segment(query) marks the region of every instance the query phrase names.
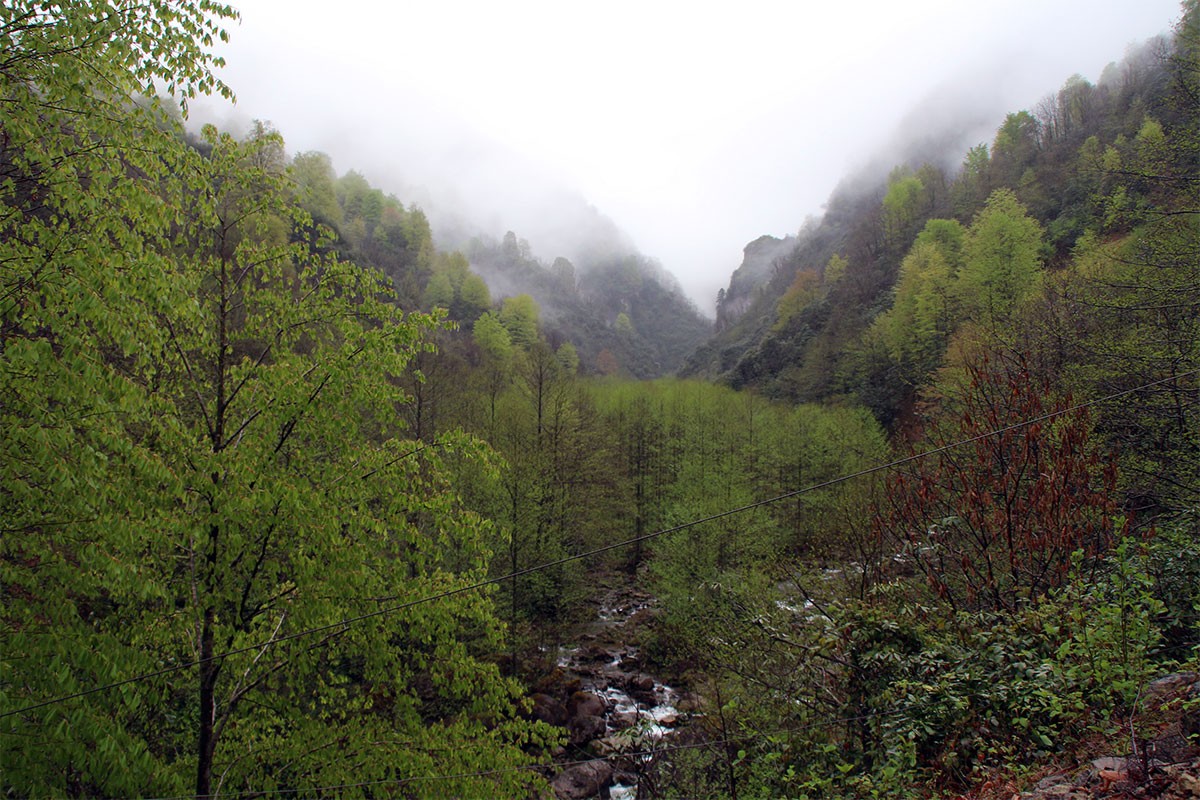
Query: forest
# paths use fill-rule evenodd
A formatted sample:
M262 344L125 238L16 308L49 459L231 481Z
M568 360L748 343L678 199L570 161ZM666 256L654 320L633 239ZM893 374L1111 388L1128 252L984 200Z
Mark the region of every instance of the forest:
M1089 797L1154 785L1148 741L1200 763L1200 43L1200 3L1185 0L1173 32L1131 50L1094 84L1076 75L1032 109L1015 111L955 167L934 147L914 148L876 178L849 177L797 236L753 241L707 321L660 263L626 247L597 247L585 263L535 254L516 231L440 249L425 212L316 152L289 153L282 133L260 121L243 135L188 123L189 102L234 94L217 76L236 10L213 0L73 1L0 5L0 796L6 797L267 797L1010 798L1053 773L1073 774L1098 753L1140 757ZM565 667L610 592L643 599L621 643L633 668L682 693L667 735L633 724L621 736L585 735L565 711L594 701ZM562 776L603 763L604 775L582 790ZM1165 676L1191 676L1168 690L1146 690Z

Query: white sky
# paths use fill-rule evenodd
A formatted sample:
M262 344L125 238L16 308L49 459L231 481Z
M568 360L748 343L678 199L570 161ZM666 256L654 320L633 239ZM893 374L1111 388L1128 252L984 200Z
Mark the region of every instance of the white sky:
M839 178L883 148L906 113L950 83L970 81L973 93L995 103L995 116L1032 106L1076 71L1092 81L1130 45L1167 30L1179 14L1178 0L728 0L720 4L655 0L422 0L418 2L370 2L366 0L234 0L244 18L232 28L224 76L238 94L238 114L274 122L294 152L318 148L330 154L339 173L354 168L407 203L403 187L422 184L438 195L452 193L489 233L499 236L509 227L532 241L536 255L549 262L557 253L539 249L540 195L562 186L578 192L629 234L642 252L663 261L705 312L740 261L742 246L763 233L785 236L819 211Z

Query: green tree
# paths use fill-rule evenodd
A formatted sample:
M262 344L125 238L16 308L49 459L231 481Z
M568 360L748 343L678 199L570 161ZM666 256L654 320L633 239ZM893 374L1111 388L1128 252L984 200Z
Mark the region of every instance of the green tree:
M795 277L785 293L779 299L776 307L777 321L775 327L779 330L784 330L795 317L821 298L821 280L814 269L802 269L797 271Z
M455 291L448 273L439 271L432 276L425 290L425 305L429 308L437 307L448 310L453 306L455 298Z
M3 107L4 147L0 157L0 413L4 432L0 446L0 686L0 759L5 789L17 795L80 793L125 795L184 790L186 777L167 770L168 755L154 750L138 724L157 714L117 714L118 708L155 695L149 687L98 703L55 704L31 713L17 711L32 703L154 667L157 654L139 647L137 629L112 618L111 609L143 603L156 592L141 573L134 542L141 539L136 487L175 482L165 469L132 444L125 427L134 410L146 404L145 388L111 362L113 353L144 369L163 338L155 323L160 297L170 296L169 234L179 208L162 202L157 187L187 173L170 116L155 90L165 88L185 110L188 99L213 91L231 96L211 70L220 64L204 44L225 35L233 10L214 3L67 3L52 6L9 2L0 9L0 101Z
M951 200L955 215L963 219L969 218L976 212L989 194L993 185L990 173L990 161L989 150L986 144L979 144L969 150L962 165L958 179L953 184Z
M992 145L990 162L991 176L995 186L1015 187L1026 169L1032 166L1039 149L1040 127L1037 120L1027 110L1008 114L1004 122L998 130Z
M1037 292L1040 287L1042 260L1042 229L1039 223L1030 217L1013 192L1007 189L998 189L988 199L983 210L977 215L968 231L963 244L963 260L957 283L957 299L964 315L994 329L1008 323L1018 306Z
M463 278L459 291L460 308L459 312L461 320L474 321L491 306L491 299L490 292L486 283L479 275L473 272L468 272Z
M507 298L503 301L498 319L508 332L514 345L527 350L538 341L538 330L539 310L537 304L530 295L522 294Z
M623 311L616 315L614 323L614 328L622 337L631 337L635 335L636 331L634 326L628 314Z
M842 255L838 254L834 254L830 259L823 274L822 279L827 286L831 286L837 284L845 274L849 261Z
M911 236L914 226L920 224L920 220L928 210L926 187L920 178L906 168L897 168L889 177L887 191L882 201L885 236L891 247L903 247Z
M573 263L565 257L560 256L556 257L550 268L550 272L561 290L569 294L575 294L577 287L576 269Z
M891 309L878 317L873 326L883 338L890 357L897 363L903 365L903 375L908 382L919 383L936 367L960 318L957 306L955 282L964 240L964 231L960 224L952 220L930 220L902 262L895 290L895 301Z
M494 313L486 312L477 319L473 327L473 338L482 355L480 364L484 394L488 401L486 433L490 441L495 441L498 401L501 393L512 381L513 346L509 333Z
M343 211L337 200L336 177L330 158L324 153L313 151L294 155L291 165L291 173L296 185L298 204L311 215L316 223L327 226L335 231L339 229L343 221Z
M571 342L565 342L556 350L555 355L561 369L566 377L574 377L578 370L579 364L579 358L577 350Z

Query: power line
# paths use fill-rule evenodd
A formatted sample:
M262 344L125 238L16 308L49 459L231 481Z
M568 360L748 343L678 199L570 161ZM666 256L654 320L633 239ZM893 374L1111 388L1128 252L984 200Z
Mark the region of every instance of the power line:
M329 623L304 629L276 638L183 663L72 693L55 697L0 714L1 719L181 671L244 653L259 651L283 643L322 633L342 632L355 624L512 580L520 577L585 559L760 508L802 495L889 470L972 443L1020 429L1198 374L1200 369L1194 369L1050 412L944 445L863 469L765 499L607 545L441 592ZM377 599L382 602L393 600L395 596Z

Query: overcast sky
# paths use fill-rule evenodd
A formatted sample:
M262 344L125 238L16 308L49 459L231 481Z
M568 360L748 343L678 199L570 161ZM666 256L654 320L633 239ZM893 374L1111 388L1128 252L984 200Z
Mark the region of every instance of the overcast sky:
M1031 107L1076 71L1094 82L1107 62L1119 60L1128 45L1166 31L1178 16L1178 0L740 0L715 3L644 0L428 0L400 2L357 0L239 0L242 21L232 27L224 77L238 95L237 114L274 122L293 152L318 149L330 154L339 173L354 168L405 202L408 186L427 186L435 196L453 196L495 237L510 228L530 239L538 256L549 262L558 252L541 252L537 227L549 212L543 195L565 188L577 192L630 235L638 248L673 272L705 312L741 259L742 246L762 234L793 234L808 215L817 215L840 177L878 153L906 114L920 103L964 96L957 88L968 83L970 100L994 107L995 121L978 139L988 139L1005 112Z

